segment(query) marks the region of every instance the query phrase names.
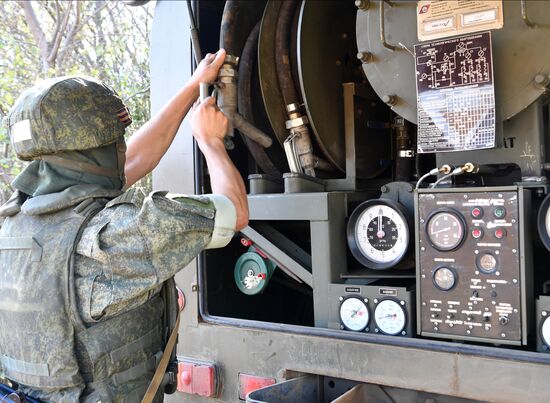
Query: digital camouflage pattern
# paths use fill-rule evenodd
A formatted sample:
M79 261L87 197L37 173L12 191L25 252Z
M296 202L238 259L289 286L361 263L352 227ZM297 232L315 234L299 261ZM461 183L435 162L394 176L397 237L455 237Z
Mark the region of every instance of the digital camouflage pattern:
M60 77L46 80L22 93L11 110L7 119L8 131L17 156L24 160L31 160L42 155L58 153L64 151L85 150L113 143L123 135L129 118L125 114L127 110L116 92L96 79L84 77ZM29 133L25 124L28 119L30 127ZM15 134L19 131L24 133Z
M0 210L0 214L8 215L0 233L0 357L0 374L23 384L22 390L35 398L57 402L128 402L139 402L153 375L162 351L162 341L168 332L162 318L164 306L158 292L163 282L173 276L201 251L210 240L214 224L215 209L207 197L194 196L171 199L160 191L147 197L133 189L108 202L105 191L93 185L78 185L63 192L27 199L18 194ZM14 249L14 240L22 237L34 239L30 249ZM99 205L100 211L92 213Z
M87 226L77 247L75 261L75 276L77 295L81 317L88 323L105 320L140 305L158 291L162 283L173 276L199 254L210 241L214 225L215 208L208 198L199 196L191 196L179 197L174 200L166 197L166 192L157 192L145 197L141 191L132 189L108 203L105 209L96 215Z

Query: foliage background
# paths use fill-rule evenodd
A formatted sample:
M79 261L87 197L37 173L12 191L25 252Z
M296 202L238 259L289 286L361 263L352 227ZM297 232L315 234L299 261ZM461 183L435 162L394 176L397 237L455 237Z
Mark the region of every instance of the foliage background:
M133 123L127 130L128 136L150 118L149 90L150 86L148 61L149 53L149 35L154 5L153 1L141 7L130 7L119 1L46 0L38 1L17 1L0 1L0 99L0 120L5 117L20 93L25 89L46 78L63 75L87 75L99 78L116 90L128 106L132 115ZM16 158L11 149L5 126L0 124L0 201L4 201L11 193L10 182L21 170L24 164ZM149 177L135 185L148 189L152 186Z

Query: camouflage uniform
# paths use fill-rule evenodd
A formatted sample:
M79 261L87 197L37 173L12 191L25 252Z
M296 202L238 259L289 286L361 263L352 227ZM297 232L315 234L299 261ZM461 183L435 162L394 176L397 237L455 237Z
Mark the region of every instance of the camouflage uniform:
M146 197L137 190L122 191L83 181L56 192L30 197L18 191L0 210L0 215L7 217L0 231L0 374L21 384L21 389L31 396L48 401L75 402L140 401L151 379L162 351L162 340L166 338L166 330L162 320L163 301L158 295L163 284L205 248L224 246L231 239L236 218L235 208L227 198L219 195L197 196L171 195L158 191ZM47 107L35 116L31 114L44 105L50 90L57 98L59 84L103 91L101 85L86 79L60 79L22 96L10 116L10 133L21 158L41 158L40 164L51 164L43 155L45 151L73 163L77 157L63 150L79 150L79 143L65 147L73 141L69 131L51 131L46 142L38 135L48 123ZM110 137L97 128L107 124L102 120L90 135L96 139L85 144L93 148L110 142L120 151L120 121L113 120ZM104 103L98 102L98 108L116 112L120 104L106 101L113 95L107 90ZM77 161L93 179L98 173L89 161ZM108 169L104 172L113 175L121 170L118 157L118 170ZM69 102L76 103L83 101L76 95ZM74 89L65 88L65 92L74 93ZM96 123L86 125L87 131ZM82 113L75 109L69 113ZM94 114L92 108L86 114Z

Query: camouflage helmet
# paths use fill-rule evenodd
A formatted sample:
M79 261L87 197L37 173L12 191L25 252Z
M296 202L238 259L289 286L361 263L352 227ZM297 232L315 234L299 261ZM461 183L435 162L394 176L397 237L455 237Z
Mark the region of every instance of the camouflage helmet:
M44 155L55 154L65 151L85 150L100 147L119 141L131 120L128 110L114 90L94 78L84 77L58 77L41 82L21 94L9 114L7 121L9 136L18 157L23 160L32 160Z

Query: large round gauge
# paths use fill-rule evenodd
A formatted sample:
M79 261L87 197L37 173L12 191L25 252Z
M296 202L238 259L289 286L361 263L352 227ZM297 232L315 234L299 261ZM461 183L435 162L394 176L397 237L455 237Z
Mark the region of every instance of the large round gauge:
M449 291L455 286L456 282L456 276L454 270L446 267L438 267L433 273L433 282L437 288L443 291Z
M550 195L548 195L543 201L540 207L537 218L537 223L539 235L545 247L550 251Z
M546 345L550 347L550 317L546 317L543 322L542 324L541 331L541 336L543 341Z
M349 297L343 301L340 307L340 319L344 327L349 330L356 331L362 331L367 327L370 315L367 305L362 299L355 297Z
M347 238L350 249L354 257L365 266L374 269L385 269L394 266L404 258L409 248L410 237L409 226L409 221L407 210L400 204L391 200L377 199L367 201L358 206L350 216L347 229Z
M429 218L427 225L427 235L432 245L437 249L441 251L449 251L457 248L463 241L465 234L465 226L463 218L459 214L452 211L438 211Z
M402 332L406 324L406 315L403 307L398 302L391 299L386 299L379 302L376 307L374 313L374 317L376 325L380 332L390 335L396 335Z

